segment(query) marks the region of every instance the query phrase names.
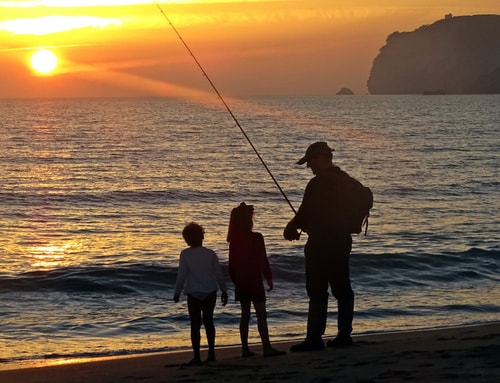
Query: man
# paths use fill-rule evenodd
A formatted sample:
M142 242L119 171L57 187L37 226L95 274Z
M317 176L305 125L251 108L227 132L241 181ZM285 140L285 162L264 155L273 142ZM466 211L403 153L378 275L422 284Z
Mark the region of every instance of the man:
M326 328L328 305L328 284L338 304L338 333L337 337L327 342L327 347L337 347L348 346L352 344L351 336L354 305L354 295L351 285L349 273L349 256L352 245L352 238L350 232L340 223L339 214L343 207L341 193L343 182L350 176L332 163L332 149L324 142L315 142L308 147L305 156L296 163L300 165L305 163L315 176L309 182L305 190L302 202L296 215L287 225L284 231L284 238L291 241L299 239L300 234L298 230L302 230L308 234L308 239L304 249L305 257L306 288L309 299L309 304L307 324L307 334L304 341L291 347L291 351L298 352L324 349L324 344L322 338Z

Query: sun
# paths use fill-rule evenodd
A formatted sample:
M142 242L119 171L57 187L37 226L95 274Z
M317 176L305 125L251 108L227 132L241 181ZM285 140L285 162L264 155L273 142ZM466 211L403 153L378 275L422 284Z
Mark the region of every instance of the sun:
M40 49L34 53L31 57L31 65L34 70L38 73L43 74L49 74L55 70L57 66L58 60L56 55L51 50L45 49Z

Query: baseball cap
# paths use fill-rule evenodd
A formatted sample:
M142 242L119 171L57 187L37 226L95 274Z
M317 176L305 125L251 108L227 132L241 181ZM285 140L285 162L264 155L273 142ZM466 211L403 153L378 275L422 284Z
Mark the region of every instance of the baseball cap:
M319 155L327 155L331 153L334 149L329 147L326 142L316 142L310 145L307 149L304 157L303 157L295 164L301 165L307 162L312 158Z

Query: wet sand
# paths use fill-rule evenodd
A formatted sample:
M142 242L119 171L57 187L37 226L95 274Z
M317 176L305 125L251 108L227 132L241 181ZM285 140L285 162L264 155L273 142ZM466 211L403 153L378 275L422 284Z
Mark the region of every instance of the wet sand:
M262 357L260 347L255 345L256 356L242 359L239 346L217 349L217 361L195 366L186 366L192 355L190 351L163 353L142 356L122 357L99 360L76 361L59 365L0 371L0 383L151 383L180 382L190 383L201 382L313 382L317 383L332 382L372 383L377 382L452 382L483 383L500 382L500 322L485 325L410 332L355 336L353 347L301 353L292 353L288 350L292 343L274 343L277 349L288 351L286 356ZM204 349L202 357L207 356Z

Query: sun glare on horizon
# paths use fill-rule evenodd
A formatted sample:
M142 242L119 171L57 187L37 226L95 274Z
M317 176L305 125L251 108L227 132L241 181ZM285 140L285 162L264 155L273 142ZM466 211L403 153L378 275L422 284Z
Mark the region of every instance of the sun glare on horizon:
M52 73L56 69L58 62L57 56L51 50L45 49L40 49L35 52L31 57L30 63L32 67L37 73L46 75Z

